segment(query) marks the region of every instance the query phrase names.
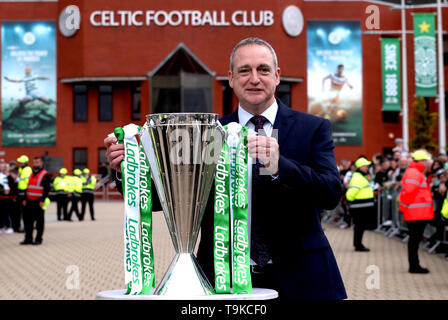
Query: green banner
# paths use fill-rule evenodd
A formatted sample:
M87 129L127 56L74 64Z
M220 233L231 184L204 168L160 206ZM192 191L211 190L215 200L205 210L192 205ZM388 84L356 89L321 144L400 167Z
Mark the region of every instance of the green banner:
M415 71L415 76L416 96L421 97L433 97L437 96L436 46L435 35L435 18L433 13L414 13L414 49Z
M382 73L382 111L401 111L401 82L400 59L400 44L398 38L381 38L381 51Z
M56 92L57 84L56 61L56 36L57 30L55 21L6 21L1 24L1 55L2 59L1 66L1 92L2 126L2 146L54 146L56 142Z

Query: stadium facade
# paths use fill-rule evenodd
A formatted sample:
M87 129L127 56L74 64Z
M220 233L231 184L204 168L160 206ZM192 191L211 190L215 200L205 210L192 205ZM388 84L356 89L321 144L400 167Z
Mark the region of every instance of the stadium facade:
M384 108L382 78L382 38L401 38L401 13L393 4L382 1L306 1L262 0L255 2L231 0L227 1L144 1L92 0L62 1L0 1L0 21L2 25L1 79L2 115L0 157L10 161L25 153L30 157L46 154L53 160L52 170L62 165L70 170L76 167L88 167L94 171L105 158L104 137L116 127L132 123L143 124L147 113L200 111L228 114L237 108L237 100L228 84L229 54L236 43L246 37L257 37L267 40L276 50L281 70L281 82L277 91L278 98L293 109L326 117L332 121L337 160L356 158L360 153L369 156L393 148L395 139L402 136L402 115L399 110ZM435 7L406 10L409 118L413 115L415 91L413 12L436 12ZM33 29L36 23L51 23L47 30L50 34L54 25L54 39L48 36L46 44L55 43L55 51L32 47L41 40ZM28 83L22 75L11 75L14 71L23 73L29 65L40 72ZM430 112L438 109L436 97L427 97ZM448 30L448 10L443 7L443 29ZM13 36L21 33L25 45L15 44ZM448 42L445 38L443 54L448 55ZM437 142L437 126L434 135Z

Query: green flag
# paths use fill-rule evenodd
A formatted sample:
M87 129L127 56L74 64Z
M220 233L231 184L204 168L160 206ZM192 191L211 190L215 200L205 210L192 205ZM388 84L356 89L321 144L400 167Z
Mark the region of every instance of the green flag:
M435 23L434 13L414 13L414 49L415 71L416 96L425 97L433 97L437 96L437 82L436 59Z
M400 44L398 38L381 38L381 50L382 72L382 111L401 111L401 84L400 61Z

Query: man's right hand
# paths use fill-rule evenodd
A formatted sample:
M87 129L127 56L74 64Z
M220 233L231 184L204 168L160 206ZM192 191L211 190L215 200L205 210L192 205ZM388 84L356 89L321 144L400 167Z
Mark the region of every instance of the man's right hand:
M111 168L119 172L121 172L121 162L124 158L124 145L122 144L117 144L117 139L113 136L109 136L104 139L104 143L107 149L106 154L107 159Z

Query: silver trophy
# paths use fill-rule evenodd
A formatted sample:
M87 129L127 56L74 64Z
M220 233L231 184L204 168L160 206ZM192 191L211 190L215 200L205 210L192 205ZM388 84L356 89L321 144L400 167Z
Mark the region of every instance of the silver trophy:
M213 182L216 165L225 137L225 132L219 124L217 114L203 113L177 113L173 114L152 114L147 116L147 121L139 134L142 145L149 162L152 174L174 246L176 254L161 282L155 292L156 295L165 295L170 297L181 296L201 296L213 294L213 289L198 263L193 253L197 240L205 208Z

